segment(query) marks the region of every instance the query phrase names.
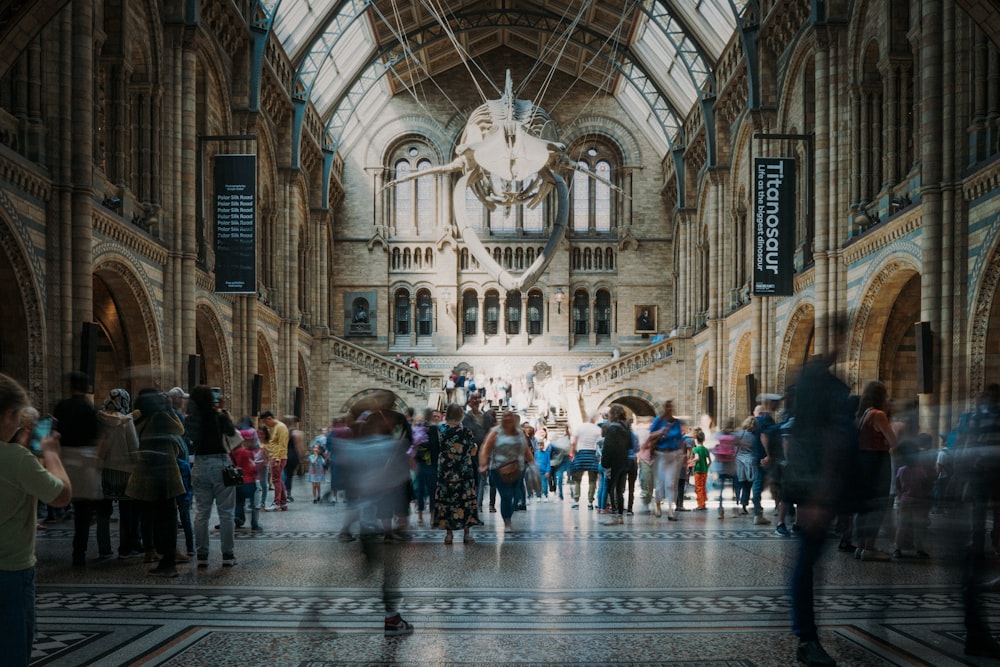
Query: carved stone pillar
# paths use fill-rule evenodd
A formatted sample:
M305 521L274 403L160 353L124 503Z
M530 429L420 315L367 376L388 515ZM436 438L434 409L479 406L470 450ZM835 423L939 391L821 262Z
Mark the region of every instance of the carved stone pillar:
M87 2L75 2L71 4L73 32L71 38L72 61L71 98L72 149L71 164L72 201L71 233L72 237L72 316L71 331L76 332L72 339L73 359L80 359L80 329L83 322L94 320L93 301L93 222L92 215L94 192L93 180L94 116L94 5Z

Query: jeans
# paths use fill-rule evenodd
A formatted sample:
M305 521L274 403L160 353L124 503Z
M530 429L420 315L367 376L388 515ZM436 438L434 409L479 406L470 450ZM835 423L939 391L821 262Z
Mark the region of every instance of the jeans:
M815 566L821 554L825 536L825 530L822 526L819 530L804 528L799 532L799 551L791 583L792 615L793 632L801 642L817 640L818 636L814 608L814 576Z
M434 509L434 497L437 484L437 466L420 462L417 467L415 483L415 488L418 512L423 512L426 505L429 512L433 515Z
M186 494L176 498L176 505L181 528L183 529L186 551L188 553L194 553L193 536L193 527L191 517L191 503Z
M175 566L175 560L177 541L177 510L175 498L165 498L160 500L140 502L141 514L144 530L151 530L152 538L144 544L147 551L154 549L160 554L159 568L167 569Z
M655 475L656 501L666 501L668 516L674 516L674 509L673 505L676 501L677 495L677 486L682 467L687 464L684 449L657 451L653 459Z
M4 664L14 667L28 667L31 656L36 627L35 604L35 567L17 571L0 571L0 598L3 602L0 606L0 644L3 648Z
M231 463L229 456L223 454L196 456L192 472L195 504L195 545L199 560L207 559L209 552L209 523L214 501L219 519L221 545L223 556L233 554L235 525L233 516L236 492L235 487L226 487L223 482L222 469Z
M491 469L489 472L489 478L491 486L497 489L500 496L500 514L505 524L509 524L514 511L514 498L516 485L522 484L520 479L510 483L506 483L501 480L499 473L495 470Z
M611 470L611 478L609 484L615 511L619 516L624 515L624 491L629 472L629 467L616 468Z
M550 473L552 477L551 488L553 492L558 492L558 496L560 500L564 500L563 487L564 478L570 474L568 461L564 460L558 467L553 467Z
M632 512L634 507L635 487L638 475L638 468L637 461L633 459L630 459L627 471L627 492L628 496L627 505L627 511Z
M125 498L117 500L119 509L119 555L127 555L133 552L141 551L143 547L139 529L139 512L137 501Z
M489 507L495 507L497 491L496 487L492 483L490 473L479 474L479 483L477 489L477 502L479 507L482 507L485 490L488 482L490 489L489 498Z
M89 538L91 516L95 514L97 518L96 531L99 555L109 555L113 553L110 535L110 519L112 512L112 501L108 499L101 500L73 500L74 513L73 562L80 563L85 562Z
M654 478L652 465L643 461L638 461L638 478L640 489L641 500L645 506L652 502L654 489Z
M260 528L259 520L260 508L258 500L259 494L258 482L250 481L236 487L236 502L234 514L234 519L242 525L245 523L246 513L246 505L248 501L251 503L251 528L256 529Z
M593 506L597 487L597 471L585 471L581 470L572 472L573 488L573 498L575 502L579 503L581 498L581 484L584 473L588 475L588 503Z
M280 507L287 505L287 494L283 479L283 472L287 463L287 459L272 460L269 469L270 470L271 482L274 489L273 494L273 505Z
M607 508L608 502L608 482L609 478L607 474L602 470L599 474L597 496L597 507L602 510Z
M285 460L283 465L282 478L285 496L285 498L292 495L292 490L294 479L294 477L298 471L299 464L298 461L291 461Z
M759 516L763 515L762 500L762 492L766 473L766 469L760 465L760 459L755 459L754 478L752 482L752 500L754 508L754 515Z

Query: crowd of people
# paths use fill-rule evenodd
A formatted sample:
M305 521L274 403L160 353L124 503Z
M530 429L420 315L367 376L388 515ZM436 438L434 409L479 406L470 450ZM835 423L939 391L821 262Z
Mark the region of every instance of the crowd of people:
M12 500L18 527L3 525L19 549L0 554L0 571L32 569L36 515L39 530L72 498L72 566L87 567L91 524L96 526L97 560L115 557L109 520L118 506L118 560L143 559L153 576L177 577L179 564L196 560L198 568L210 565L213 510L222 567L235 566L235 531L262 532L261 512L288 512L295 477L305 474L314 503L345 503L339 540L360 541L368 564L382 569L386 635L409 634L414 627L399 615L398 557L385 551L410 540L411 514L416 513L416 526L440 529L448 546L460 531L463 544L472 544L486 513L499 512L504 531L515 531L515 514L531 502L570 501L570 507L607 515L604 524L622 526L636 512L677 521L683 511L709 511L710 494L718 494L718 520L727 518L724 499L728 481L734 510L757 526L769 525L761 497L769 489L779 536L799 535L799 558L792 577L793 629L800 639L799 660L811 666L836 664L820 645L812 610L812 573L828 534L836 532L840 550L863 562L931 557L927 537L931 514L963 498L971 507L971 546L963 590L969 630L966 649L969 654L1000 657L982 610L987 555L1000 551L1000 529L987 535L988 518L1000 522L1000 500L992 480L1000 468L1000 386L991 385L940 448L893 407L884 385L873 381L857 397L819 361L809 365L786 395L760 395L754 412L741 420L727 419L717 431L708 420L695 427L676 416L670 399L651 423L639 422L621 405L615 404L568 429L551 428L547 416L529 420L498 394L487 404L484 393L465 383L464 402L452 401L442 410L400 410L392 392L377 392L337 417L308 443L292 419L261 413L256 428L248 417L232 418L217 388L140 390L134 401L124 388L112 389L97 409L87 396L88 376L73 373L70 396L54 407L55 435L40 439L39 458L22 456L40 418L14 382L0 375L0 427L13 420L4 441L21 443L0 453L16 461L24 480L0 480L0 495L15 487L43 502L37 515ZM24 516L30 516L31 536L23 531ZM795 402L796 392L811 399Z

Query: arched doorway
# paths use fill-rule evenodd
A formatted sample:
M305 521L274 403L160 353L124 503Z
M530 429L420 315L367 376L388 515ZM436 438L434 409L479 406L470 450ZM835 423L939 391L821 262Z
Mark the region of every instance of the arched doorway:
M982 276L977 287L974 304L968 324L970 333L969 356L970 361L969 374L969 396L973 397L985 389L986 385L1000 378L1000 237L995 242L988 260L984 263Z
M777 388L782 391L795 382L805 364L814 353L815 326L814 317L814 307L810 304L803 304L796 309L790 318L783 341L777 376Z
M747 378L751 370L750 350L751 342L751 336L749 332L741 336L736 346L736 350L732 357L732 363L730 369L730 381L729 404L726 409L720 412L720 423L724 423L726 418L733 418L737 425L752 412L751 401L756 398L748 393Z
M155 329L155 319L150 299L140 278L132 268L119 258L109 258L97 263L93 275L93 318L99 329L94 384L95 396L102 399L112 388L123 387L134 395L141 389L147 387L162 387L163 373L159 337Z
M233 382L229 350L226 344L226 335L217 314L208 303L199 303L196 307L196 348L201 360L199 384L222 388L224 396L230 400L233 395ZM230 406L232 410L238 406Z
M46 326L40 310L41 299L34 273L16 233L7 219L0 214L0 245L3 259L0 263L0 283L3 287L3 297L0 301L0 371L12 377L24 386L38 405L47 405L46 394L46 370L44 346L46 339ZM59 386L57 381L48 386Z
M848 356L848 369L849 383L853 391L860 392L868 381L877 380L885 383L893 400L908 402L916 400L916 356L913 323L920 319L920 276L915 265L907 258L900 258L887 263L873 278L860 304L852 326Z
M282 414L280 406L276 404L277 394L277 386L276 365L271 346L264 333L259 331L257 339L257 369L256 373L262 376L261 391L261 412L270 411L280 418Z

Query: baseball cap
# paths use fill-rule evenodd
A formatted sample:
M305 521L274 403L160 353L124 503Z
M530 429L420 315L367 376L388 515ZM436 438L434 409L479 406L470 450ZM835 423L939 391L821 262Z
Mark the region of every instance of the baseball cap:
M167 392L169 396L173 397L174 396L179 396L182 398L188 398L189 394L184 391L181 387L173 387Z

